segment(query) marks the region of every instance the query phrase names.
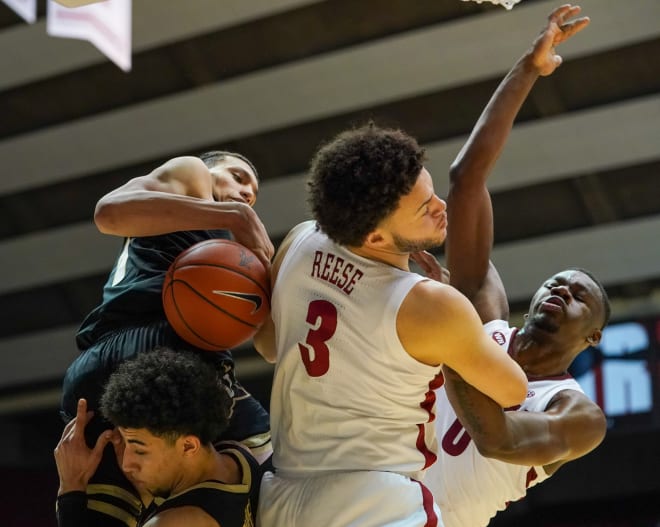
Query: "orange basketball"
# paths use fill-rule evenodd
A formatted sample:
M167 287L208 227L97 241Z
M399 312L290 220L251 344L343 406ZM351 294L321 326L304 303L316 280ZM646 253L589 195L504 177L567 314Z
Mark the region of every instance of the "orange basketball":
M163 285L162 296L165 313L169 322L179 336L194 346L208 350L215 350L232 348L250 339L263 323L270 310L270 292L268 271L259 259L247 248L233 241L222 239L213 239L200 242L183 251L170 266Z

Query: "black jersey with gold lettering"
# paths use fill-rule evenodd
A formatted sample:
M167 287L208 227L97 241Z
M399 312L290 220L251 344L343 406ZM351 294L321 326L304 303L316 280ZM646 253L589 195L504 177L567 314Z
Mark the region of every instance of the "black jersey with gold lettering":
M219 452L232 456L239 465L242 475L240 483L230 484L215 480L208 480L195 485L178 494L172 496L149 511L145 517L141 519L139 525L143 525L152 518L164 510L181 507L196 507L200 508L215 520L222 527L254 527L258 501L261 476L261 470L257 462L247 451L236 445L223 444L216 447Z

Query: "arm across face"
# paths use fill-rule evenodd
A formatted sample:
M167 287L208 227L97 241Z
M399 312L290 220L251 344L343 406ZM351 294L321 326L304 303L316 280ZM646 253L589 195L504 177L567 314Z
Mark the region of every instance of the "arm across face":
M250 205L239 200L217 201L214 195L214 180L210 170L200 158L185 156L171 159L148 174L134 178L100 198L96 206L94 220L101 233L127 237L154 236L178 231L227 229L233 233L235 240L253 251L267 265L274 252L274 247L262 222Z
M568 389L557 392L543 412L513 411L504 411L502 407L467 383L453 370L445 366L443 370L447 395L461 423L476 445L481 455L509 463L531 466L544 466L547 474L551 474L568 461L581 457L595 448L602 442L606 431L606 420L602 410L583 393Z

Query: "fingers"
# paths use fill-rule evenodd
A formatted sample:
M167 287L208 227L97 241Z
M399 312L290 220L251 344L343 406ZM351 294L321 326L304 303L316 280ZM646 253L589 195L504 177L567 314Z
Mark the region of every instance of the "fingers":
M557 44L571 37L586 27L590 21L589 17L574 18L581 13L581 7L576 5L564 4L552 12L549 16L549 21L550 25L555 24L561 31L555 36L554 44Z
M565 20L574 16L575 16L581 12L580 6L568 4L564 4L552 11L548 17L549 22L553 22L560 26L564 23Z
M435 259L431 254L426 251L418 251L420 252L411 253L410 258L421 267L424 271L429 271L432 264L438 265Z
M560 25L561 32L560 37L562 42L576 34L586 27L590 22L590 18L585 16Z
M262 263L265 267L267 269L269 269L271 264L271 260L272 254L270 257L269 255L269 251L265 250L263 250L255 249L253 252Z
M72 431L72 430L75 426L76 422L76 418L74 418L66 424L64 428L61 436L60 443L71 435Z
M411 253L410 257L424 272L427 277L446 284L449 284L449 279L450 275L448 270L440 265L440 264L433 254L427 251L419 251L421 252Z
M78 400L76 418L80 421L83 419L87 412L87 403L85 399L82 398Z
M72 433L73 436L78 437L83 437L86 426L94 415L94 411L87 411L87 401L81 398L78 402L77 409L76 418L71 423L75 422Z
M107 430L100 435L97 440L92 453L94 458L100 459L102 457L103 451L108 444L113 440L113 433L111 430Z

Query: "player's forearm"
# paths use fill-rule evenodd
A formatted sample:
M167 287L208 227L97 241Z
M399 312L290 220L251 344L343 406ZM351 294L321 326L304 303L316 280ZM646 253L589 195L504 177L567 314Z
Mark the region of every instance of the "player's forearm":
M479 450L492 450L500 448L501 444L505 439L507 432L506 418L503 409L492 399L476 389L468 383L453 370L445 365L443 371L445 381L444 385L449 400L461 423L475 443Z
M58 495L56 507L56 514L58 527L86 527L90 525L87 516L87 497L85 491L75 491Z
M185 230L233 229L239 221L244 221L244 216L240 209L248 205L231 202L222 203L163 192L144 191L133 191L129 199L121 199L100 201L95 212L95 223L102 233L126 237L150 236Z
M484 109L467 141L452 164L450 170L450 174L453 183L459 182L468 175L471 179L470 183L485 183L486 180L506 143L518 113L539 75L538 70L533 66L528 52L519 59L501 82Z

